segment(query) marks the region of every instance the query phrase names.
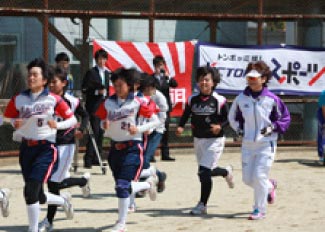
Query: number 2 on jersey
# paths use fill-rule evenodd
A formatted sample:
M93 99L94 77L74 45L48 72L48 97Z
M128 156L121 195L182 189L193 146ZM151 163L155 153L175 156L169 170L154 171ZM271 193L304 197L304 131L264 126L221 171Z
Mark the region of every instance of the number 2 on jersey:
M123 122L125 121L121 122L121 130L128 130L130 128L131 124L128 122Z

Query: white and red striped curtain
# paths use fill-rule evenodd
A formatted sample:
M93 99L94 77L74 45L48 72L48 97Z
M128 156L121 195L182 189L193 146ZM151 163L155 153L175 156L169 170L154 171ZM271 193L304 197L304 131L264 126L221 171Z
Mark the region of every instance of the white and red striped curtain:
M130 68L135 68L141 72L145 72L151 75L154 71L152 61L155 56L160 55L164 57L166 61L166 65L171 77L174 77L177 81L179 85L177 88L169 90L173 106L172 116L180 116L185 106L186 100L192 94L191 82L194 51L195 44L191 41L179 42L162 42L158 43L142 42L107 41L93 40L93 53L102 48L108 52L108 60L106 64L107 68L112 72L121 67Z

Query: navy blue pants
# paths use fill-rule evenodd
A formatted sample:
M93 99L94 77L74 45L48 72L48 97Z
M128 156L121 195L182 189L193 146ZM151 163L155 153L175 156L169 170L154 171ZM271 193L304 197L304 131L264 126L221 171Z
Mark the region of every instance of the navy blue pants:
M322 110L320 106L317 112L318 129L317 140L317 146L318 156L321 158L325 157L324 156L325 137L325 121L322 114Z
M24 140L20 146L19 162L21 167L23 177L25 182L36 181L34 182L46 183L52 174L56 171L57 167L58 161L57 149L55 145L47 141L47 142L33 146L29 146Z
M114 143L113 142L108 156L108 162L115 180L120 179L130 181L138 179L140 175L143 163L143 145L141 141L131 141L133 146L128 146L124 149L118 150L114 147ZM129 141L122 142L126 144Z
M141 141L125 141L116 143L112 142L110 151L108 156L108 160L115 182L115 186L116 194L118 198L127 198L131 192L131 180L138 180L141 173L143 162L143 146Z

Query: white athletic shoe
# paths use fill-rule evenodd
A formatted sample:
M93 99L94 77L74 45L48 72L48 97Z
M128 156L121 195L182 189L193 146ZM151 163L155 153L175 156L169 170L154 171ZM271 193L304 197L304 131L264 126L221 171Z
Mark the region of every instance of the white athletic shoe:
M146 181L146 182L150 184L150 188L148 190L150 200L155 201L157 196L157 189L158 177L155 175L148 177Z
M1 202L0 201L0 206L2 213L3 217L8 217L9 215L9 199L11 192L9 189L5 188L4 189L0 189L0 191L3 195L3 198Z
M39 232L39 230L33 230L29 228L28 228L27 232Z
M126 225L123 223L121 223L117 222L114 226L110 232L126 232L127 230Z
M33 231L32 229L28 229L27 232L39 232L37 231Z
M82 194L84 198L86 198L90 197L91 192L90 185L90 178L91 174L88 172L87 172L81 177L83 178L87 180L87 181L86 185L85 185L81 187L82 191Z
M190 214L195 215L203 215L207 214L207 207L205 206L204 205L202 202L199 202L190 212Z
M74 210L72 205L71 202L71 194L67 192L63 192L65 193L61 193L61 195L64 199L64 203L63 208L65 212L66 216L66 218L71 220L72 219L73 219L74 214Z
M133 213L136 212L136 204L134 201L133 203L129 205L128 210L129 213Z
M229 188L234 188L234 181L233 170L233 166L231 165L229 165L224 168L228 171L228 175L225 178L225 179L227 183Z
M156 167L152 165L150 167L150 174L151 176L155 176L157 171Z
M53 225L49 223L48 219L46 218L44 218L39 224L39 232L52 232L53 230Z

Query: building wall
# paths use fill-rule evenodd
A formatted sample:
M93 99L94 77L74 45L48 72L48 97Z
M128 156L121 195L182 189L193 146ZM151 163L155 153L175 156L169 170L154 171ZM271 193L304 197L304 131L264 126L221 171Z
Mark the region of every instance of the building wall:
M17 37L17 43L13 62L18 63L26 63L35 58L36 57L42 57L42 27L40 22L36 18L32 17L0 17L0 35L13 35ZM55 40L54 38L50 33L49 38L49 57L54 54L55 48Z

